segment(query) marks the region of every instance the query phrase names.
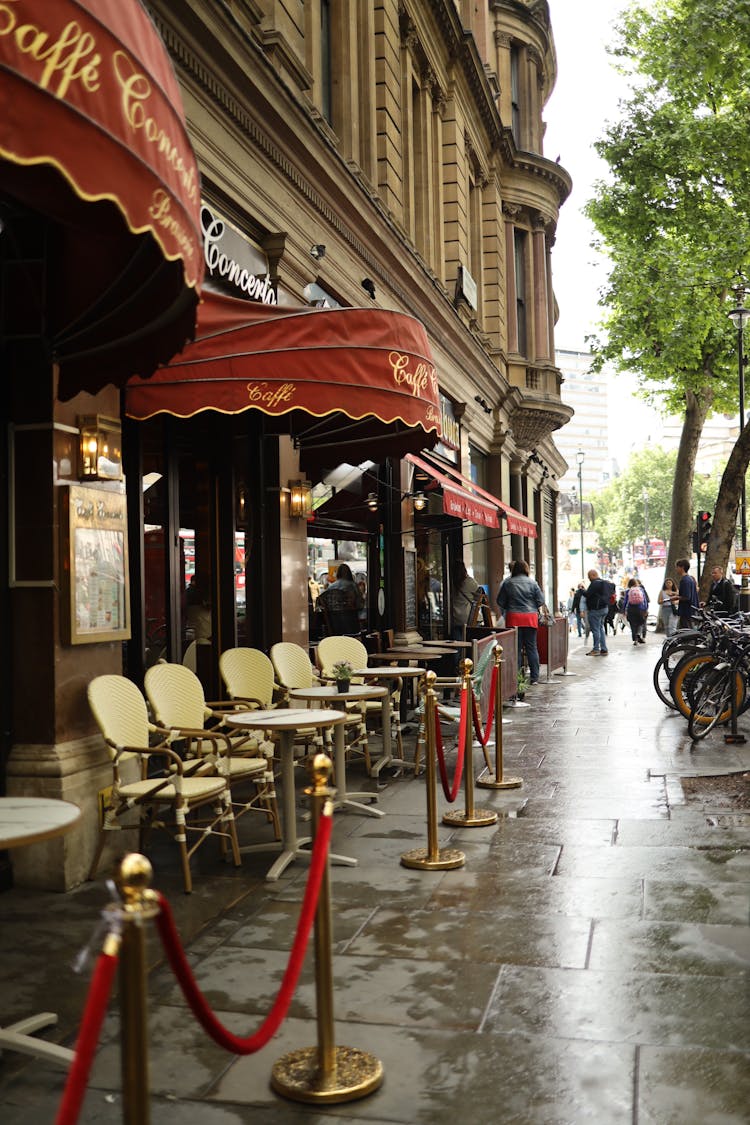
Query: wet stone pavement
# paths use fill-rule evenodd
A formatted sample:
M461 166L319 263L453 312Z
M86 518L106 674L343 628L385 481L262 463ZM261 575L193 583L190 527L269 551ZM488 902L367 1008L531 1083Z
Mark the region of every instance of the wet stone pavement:
M750 769L750 745L726 745L720 730L693 747L682 719L661 706L650 684L659 638L635 650L625 634L617 634L607 660L585 657L585 645L572 635L569 672L531 689L528 706L505 710L504 773L523 777L523 788L504 791L476 789L475 803L499 812L498 824L482 828L439 828L439 843L465 852L465 867L445 872L414 871L399 865L401 853L427 845L424 778L383 776L379 820L349 811L336 814L332 849L358 859L358 867L332 867L336 1044L364 1049L383 1061L383 1087L360 1102L320 1107L286 1101L269 1090L271 1067L284 1053L317 1043L312 946L287 1020L272 1041L255 1055L238 1059L211 1043L194 1021L163 959L155 931L149 932L150 1081L153 1125L353 1122L453 1125L460 1116L478 1125L512 1122L557 1125L738 1125L750 1122L750 825L747 813L717 820L683 798L679 775L712 774ZM183 895L172 848L152 850L156 887L168 895L199 985L230 1031L250 1035L268 1012L284 971L304 889L307 867L295 862L276 884L263 881L269 856L245 856L242 870L226 869L208 845L197 854L194 895ZM6 1023L39 1009L57 1010L60 1024L40 1034L73 1045L87 981L70 973L70 961L91 934L108 893L101 879L65 896L15 890L0 896L1 1019ZM7 1052L0 1061L0 1118L5 1125L53 1122L64 1073L53 1065ZM80 1121L109 1124L122 1120L117 1003L112 1001ZM258 841L266 828L247 816L239 824L244 842ZM348 773L351 789L375 788L355 762ZM479 745L474 752L475 776L484 768ZM438 792L439 815L450 807Z

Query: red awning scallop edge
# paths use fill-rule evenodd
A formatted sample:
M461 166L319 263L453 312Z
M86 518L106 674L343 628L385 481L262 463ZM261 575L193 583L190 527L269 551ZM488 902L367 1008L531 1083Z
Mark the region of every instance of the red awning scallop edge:
M126 387L125 414L143 420L160 412L186 418L208 409L233 415L253 408L275 417L300 410L319 418L338 412L352 419L375 418L386 424L400 422L432 434L441 432L437 377L424 327L410 315L379 309L290 307L255 304L205 290L199 309L195 341L149 379L132 378Z

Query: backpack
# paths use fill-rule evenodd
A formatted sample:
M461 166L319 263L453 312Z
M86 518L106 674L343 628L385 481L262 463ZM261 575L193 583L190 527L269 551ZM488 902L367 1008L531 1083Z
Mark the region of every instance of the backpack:
M642 606L645 604L645 600L643 590L640 586L634 586L628 590L628 606Z

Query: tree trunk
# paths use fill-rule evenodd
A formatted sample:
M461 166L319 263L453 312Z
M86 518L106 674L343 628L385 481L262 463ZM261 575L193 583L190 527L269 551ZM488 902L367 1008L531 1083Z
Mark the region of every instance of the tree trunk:
M709 387L703 387L696 393L690 390L686 390L686 409L676 463L671 515L671 534L665 575L675 577L675 560L685 557L690 558L692 554L692 531L694 527L693 498L692 486L698 447L704 423L713 401L713 390Z
M701 584L701 600L705 600L710 586L710 571L713 566L719 566L723 571L727 565L736 534L738 510L742 485L750 460L750 426L746 426L735 444L724 471L719 489Z

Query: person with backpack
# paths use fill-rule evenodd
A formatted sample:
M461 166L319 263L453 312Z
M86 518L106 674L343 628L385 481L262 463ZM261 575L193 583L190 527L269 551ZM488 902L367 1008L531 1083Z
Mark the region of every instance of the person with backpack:
M593 648L585 655L598 656L608 655L604 622L608 612L611 596L616 592L613 583L600 577L597 570L593 569L588 572L589 585L585 592L587 609L592 638Z
M646 644L643 636L644 624L646 620L648 607L648 597L644 588L636 578L631 578L626 589L624 601L625 614L631 629L633 645Z

